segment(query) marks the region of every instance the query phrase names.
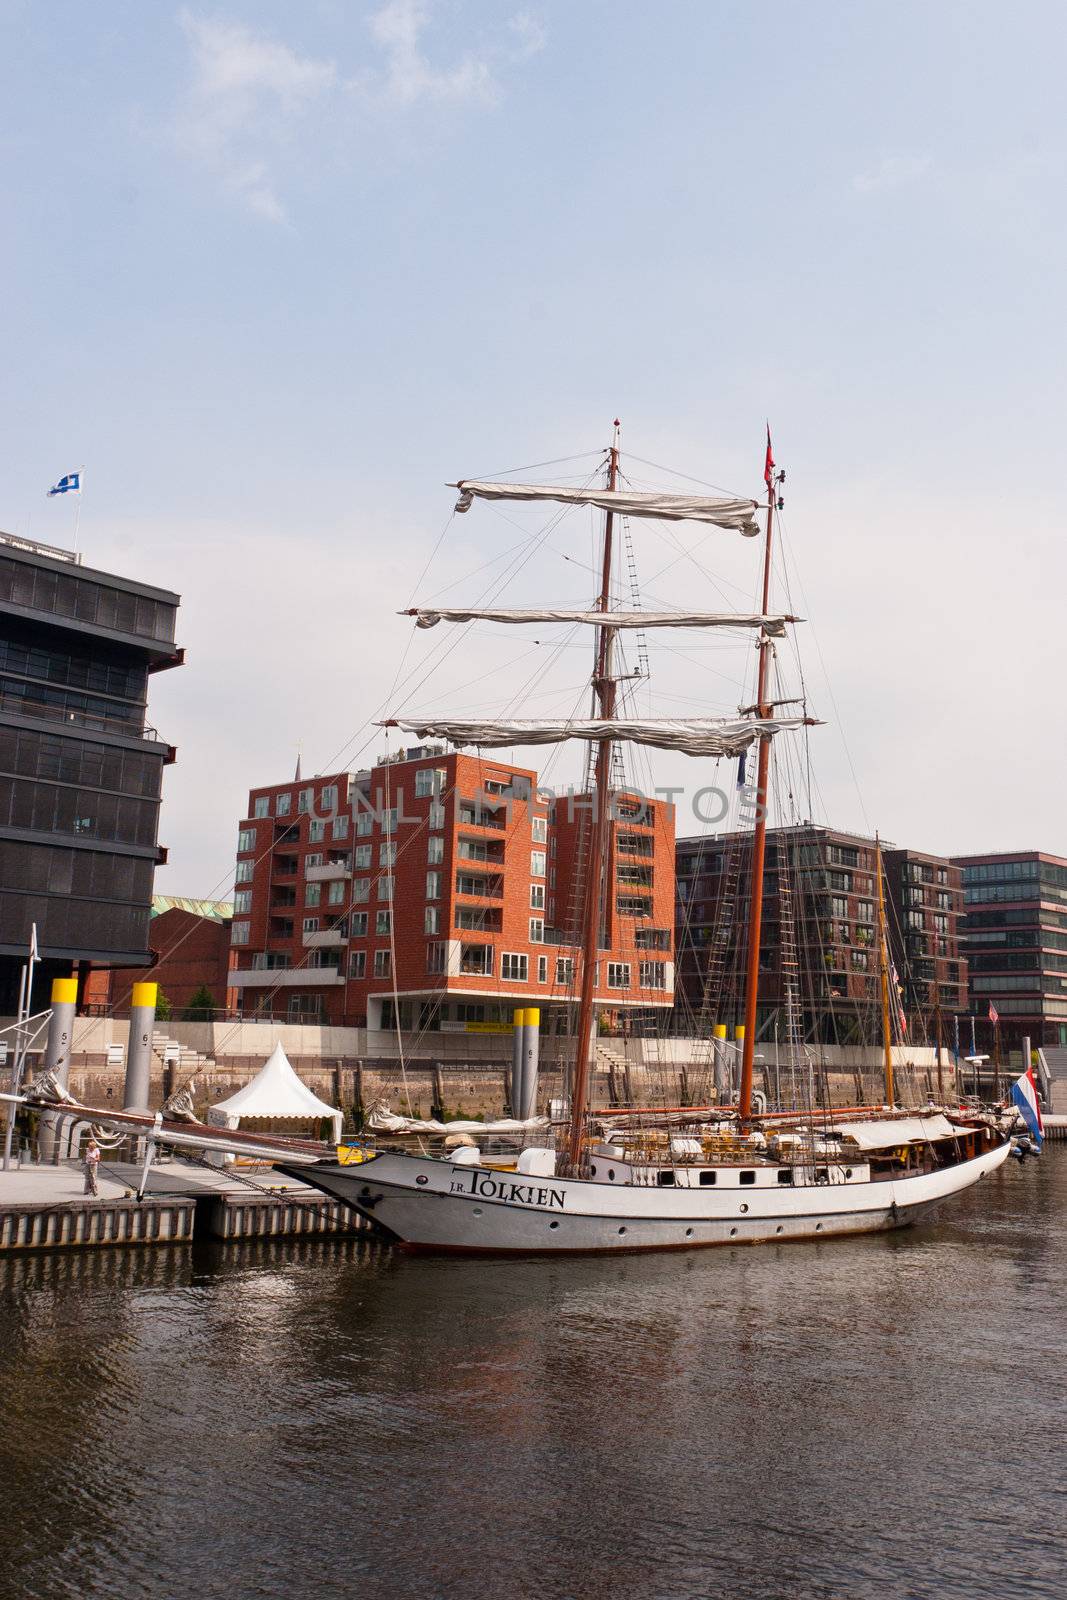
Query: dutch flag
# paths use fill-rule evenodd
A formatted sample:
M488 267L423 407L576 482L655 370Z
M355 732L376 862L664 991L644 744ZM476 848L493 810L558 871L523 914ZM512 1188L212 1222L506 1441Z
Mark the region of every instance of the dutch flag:
M81 470L64 475L47 493L48 497L69 493L81 493Z
M1011 1097L1022 1118L1031 1137L1039 1147L1043 1140L1043 1121L1032 1068L1028 1067L1015 1082L1012 1088Z

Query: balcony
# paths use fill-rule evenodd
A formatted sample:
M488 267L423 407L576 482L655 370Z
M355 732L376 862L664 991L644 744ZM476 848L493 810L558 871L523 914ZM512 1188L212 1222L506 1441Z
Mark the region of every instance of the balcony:
M457 856L460 860L478 865L493 864L502 866L504 862L504 842L479 838L468 838L460 835L457 846Z
M481 898L503 899L503 877L486 873L485 877L469 872L456 873L455 888L456 895Z
M237 988L286 988L334 986L344 983L344 974L339 968L299 969L289 968L263 969L232 969L227 975L227 985Z
M617 836L616 847L619 855L634 856L650 859L654 856L654 840L651 834L645 835L620 832Z
M458 820L461 825L505 831L507 824L505 810L496 811L477 806L469 801L461 800L458 811Z
M492 945L474 944L462 944L459 971L465 975L492 976L494 969L494 949Z
M305 874L305 880L310 883L343 880L352 878L352 869L351 860L347 859L327 862L317 866L307 867Z
M339 929L330 929L311 932L303 932L302 941L304 949L339 949L344 947L346 940L344 933Z

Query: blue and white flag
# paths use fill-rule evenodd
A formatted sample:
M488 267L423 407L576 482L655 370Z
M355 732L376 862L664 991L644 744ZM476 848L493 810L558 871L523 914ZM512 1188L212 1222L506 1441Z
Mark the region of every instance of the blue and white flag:
M1011 1097L1022 1118L1031 1137L1039 1146L1043 1140L1043 1121L1032 1068L1028 1066L1012 1086Z
M48 497L69 493L81 493L81 470L63 476L47 493Z

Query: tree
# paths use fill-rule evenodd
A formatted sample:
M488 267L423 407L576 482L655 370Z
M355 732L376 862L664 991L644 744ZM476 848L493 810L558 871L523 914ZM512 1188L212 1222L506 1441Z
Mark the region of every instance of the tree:
M191 997L186 1013L188 1020L199 1021L211 1021L216 1007L216 1000L206 985L202 984Z
M169 1000L161 988L157 995L156 1010L155 1014L158 1021L170 1021L172 1014L172 1008Z

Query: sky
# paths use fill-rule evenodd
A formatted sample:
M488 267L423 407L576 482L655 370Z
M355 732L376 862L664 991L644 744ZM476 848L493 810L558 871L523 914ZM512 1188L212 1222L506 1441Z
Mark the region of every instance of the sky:
M620 417L623 465L633 481L687 486L680 473L740 494L760 493L766 419L786 478L783 535L810 710L826 722L809 736L817 818L936 852L1039 848L1067 855L1067 758L1058 707L1067 572L1058 489L1064 386L1065 127L1062 88L1067 12L1055 3L768 3L608 0L387 0L173 6L139 0L0 0L0 317L0 529L64 546L73 539L73 506L44 492L72 467L86 468L78 537L86 563L180 592L185 667L152 680L149 719L180 752L165 776L160 893L225 895L248 789L306 772L369 764L385 747L370 723L383 710L560 715L585 702L586 655L557 629L535 645L490 627L415 636L397 610L415 600L576 605L592 598L595 531L586 512L567 518L520 567L514 549L544 528L547 514L479 509L454 519L449 481L552 460L570 481L586 481ZM634 567L645 604L751 608L759 552L733 535L633 526ZM633 704L662 715L734 712L752 653L690 634L653 647ZM670 756L652 770L663 784L709 781Z

